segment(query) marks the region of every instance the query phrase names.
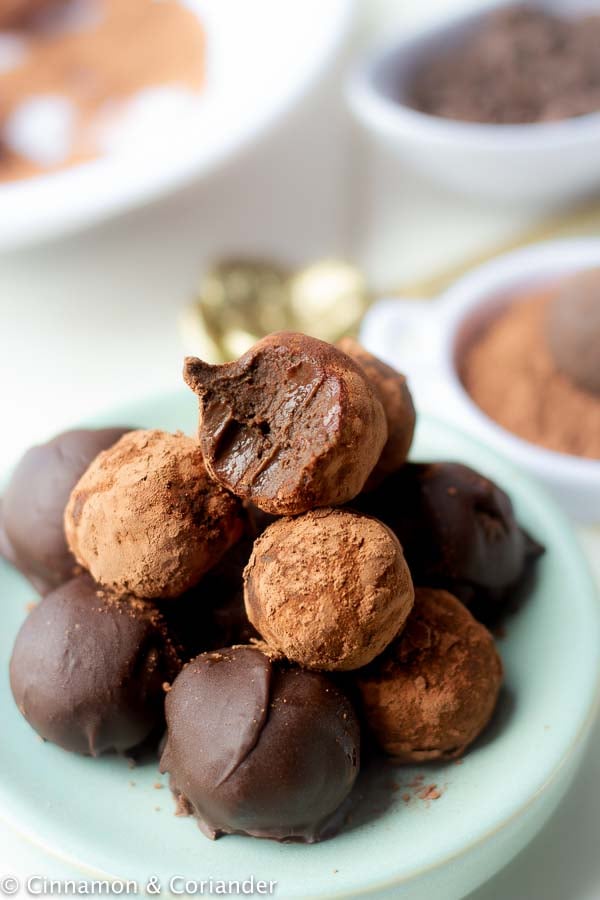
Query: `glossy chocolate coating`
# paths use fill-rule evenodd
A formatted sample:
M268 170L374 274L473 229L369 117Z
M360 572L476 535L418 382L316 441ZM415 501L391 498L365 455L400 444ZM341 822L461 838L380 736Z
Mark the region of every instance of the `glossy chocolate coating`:
M248 647L237 647L201 655L186 666L175 681L166 701L168 736L160 770L171 774L171 786L181 808L197 817L200 828L212 839L224 834L239 833L280 840L317 842L331 826L334 815L354 784L359 765L359 727L355 713L344 693L325 676L270 661L260 650Z
M18 707L31 726L45 739L73 752L96 756L109 751L123 752L139 746L162 721L164 708L164 683L172 680L178 670L178 661L169 641L161 617L149 603L132 598L116 598L101 591L89 576L84 575L71 580L46 596L33 610L23 624L16 639L10 665L11 688Z
M15 469L3 496L0 519L0 553L29 579L40 593L44 594L73 577L77 564L67 545L63 522L64 511L72 490L93 459L102 451L113 445L129 429L121 427L101 429L81 429L63 432L44 444L30 448L24 455Z
M517 523L509 496L490 480L463 464L445 462L427 464L409 463L387 478L376 491L362 496L354 505L384 521L398 535L416 586L444 588L461 599L480 621L491 622L503 612L508 601L528 572L530 564L544 551Z
M252 536L241 538L225 555L202 579L199 584L179 598L159 604L171 635L183 659L187 661L205 651L238 644L244 644L260 636L249 620L245 609L243 573L252 551L253 543Z

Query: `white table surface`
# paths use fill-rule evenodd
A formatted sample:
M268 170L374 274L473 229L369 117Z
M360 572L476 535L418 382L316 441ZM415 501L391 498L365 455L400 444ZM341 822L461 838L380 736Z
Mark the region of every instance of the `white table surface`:
M72 238L0 257L0 435L0 470L10 463L25 447L102 408L179 385L182 350L176 312L190 299L201 269L213 256L230 253L256 253L298 262L336 253L353 254L379 288L429 275L520 232L536 218L527 210L498 210L474 207L455 197L445 196L405 173L348 125L341 101L342 75L348 59L343 59L318 92L306 100L290 122L208 183L191 187L178 196ZM587 759L570 793L546 829L506 870L473 895L471 900L596 900L600 895L600 855L596 846L600 813L600 729L598 725ZM358 9L360 24L351 54L395 25L413 25L422 19L467 3L457 0L362 0ZM62 864L0 824L0 874L10 872L22 878L34 873L63 878L72 873ZM590 531L581 535L600 582L600 536Z

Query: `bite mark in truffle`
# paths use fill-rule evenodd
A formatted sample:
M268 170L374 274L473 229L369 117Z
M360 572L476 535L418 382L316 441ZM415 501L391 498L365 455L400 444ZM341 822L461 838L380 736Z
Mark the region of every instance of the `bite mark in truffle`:
M380 455L387 438L387 427L382 406L360 367L344 353L319 340L304 335L284 332L264 338L237 361L214 367L195 358L187 358L183 378L198 395L200 406L199 438L207 467L212 476L230 490L267 512L278 514L298 514L314 507L341 504L360 492Z

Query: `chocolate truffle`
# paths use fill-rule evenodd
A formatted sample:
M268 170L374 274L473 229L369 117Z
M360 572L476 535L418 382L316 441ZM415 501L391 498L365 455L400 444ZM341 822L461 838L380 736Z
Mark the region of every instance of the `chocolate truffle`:
M340 504L359 494L376 463L387 440L387 428L382 405L360 367L344 353L329 344L301 334L281 332L262 339L237 361L215 367L192 357L186 360L184 376L188 385L199 395L200 411L199 438L207 467L212 476L227 488L267 512L284 515L301 513L315 507Z
M594 394L600 395L600 268L581 272L565 281L550 302L547 313L547 339L558 368L582 388Z
M240 536L244 527L241 506L234 496L211 480L206 471L199 446L189 437L156 430L146 431L129 432L110 449L97 457L73 489L65 514L65 527L68 543L78 562L90 571L97 582L117 592L130 592L141 598L176 598L195 584Z
M67 545L63 523L64 511L72 489L97 454L111 446L129 429L119 427L100 429L80 429L61 433L45 444L30 448L24 455L14 471L4 494L0 511L0 553L26 576L43 595L72 577L77 563Z
M481 621L492 622L505 610L508 602L531 569L531 565L543 549L521 529L516 521L510 499L497 485L469 467L456 463L442 462L427 464L409 463L387 478L376 491L362 496L356 505L366 512L377 516L395 532L402 545L415 585L444 588L459 597Z
M296 518L284 518L269 526L256 542L245 573L245 601L249 619L267 643L289 659L309 669L350 670L364 666L380 653L401 629L412 607L414 595L411 577L398 541L390 529L376 519L346 510L319 509Z
M351 337L344 337L336 344L340 349L354 359L362 368L382 403L386 417L388 429L388 438L377 464L371 474L365 487L367 490L375 486L388 474L398 469L406 460L413 439L416 421L416 414L411 394L407 384L406 377L370 353Z
M10 682L16 704L31 726L45 739L73 752L96 756L109 751L123 752L139 746L162 721L164 705L163 684L177 675L178 661L170 644L161 617L149 603L130 597L117 598L101 591L87 574L66 583L45 597L28 616L18 633L10 664Z
M177 645L179 652L186 661L202 652L236 644L246 644L260 636L251 624L246 613L244 599L243 572L252 552L253 540L248 536L239 540L201 580L198 585L179 598L162 602L160 607L170 633Z
M383 751L402 763L416 763L440 759L450 759L460 756L485 728L494 710L502 681L502 665L490 634L455 597L444 591L419 587L416 591L414 607L403 631L370 666L355 675L368 728Z
M325 676L274 662L256 648L238 647L200 655L178 675L166 700L167 742L161 761L161 771L169 773L179 809L195 815L203 832L211 838L237 833L279 840L314 842L335 826L335 813L352 788L359 768L359 727L355 713L344 693Z

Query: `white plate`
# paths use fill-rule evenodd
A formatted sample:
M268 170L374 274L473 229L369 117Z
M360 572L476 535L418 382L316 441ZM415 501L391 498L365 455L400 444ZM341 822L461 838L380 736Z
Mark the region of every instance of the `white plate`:
M333 59L349 28L354 0L284 0L187 0L187 4L197 11L206 33L207 78L203 96L192 114L185 114L155 135L155 141L145 141L127 152L115 153L65 171L0 186L0 251L72 230L149 201L206 175L249 145L281 117L317 82Z

